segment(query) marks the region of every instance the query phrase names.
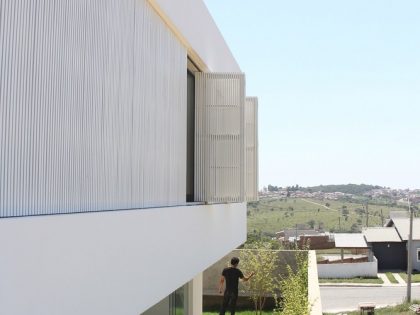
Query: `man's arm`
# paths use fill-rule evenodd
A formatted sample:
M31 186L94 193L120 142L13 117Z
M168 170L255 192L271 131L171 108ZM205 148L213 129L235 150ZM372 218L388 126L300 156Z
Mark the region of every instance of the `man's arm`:
M219 293L221 294L223 290L223 287L225 279L224 276L221 276L219 286Z
M242 280L245 282L249 280L255 273L256 272L250 272L252 273L247 276L244 276Z

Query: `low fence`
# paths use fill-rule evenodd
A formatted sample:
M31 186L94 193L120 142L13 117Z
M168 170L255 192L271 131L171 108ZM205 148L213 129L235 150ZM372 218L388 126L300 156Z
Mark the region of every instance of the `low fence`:
M377 277L378 267L378 263L376 257L373 257L373 261L369 262L357 262L349 263L319 264L317 265L318 273L319 278L343 278L366 277Z

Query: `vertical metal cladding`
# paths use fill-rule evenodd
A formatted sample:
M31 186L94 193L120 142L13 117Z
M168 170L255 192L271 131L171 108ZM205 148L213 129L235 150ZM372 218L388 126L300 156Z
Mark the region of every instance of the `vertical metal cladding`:
M196 110L195 177L195 200L210 202L241 202L245 200L245 159L245 114L244 110L245 96L245 76L241 74L211 73L196 73Z
M255 97L246 97L245 102L245 193L247 201L258 201L258 99Z
M183 204L185 200L186 122L186 51L160 19L144 0L0 0L0 217L121 209Z

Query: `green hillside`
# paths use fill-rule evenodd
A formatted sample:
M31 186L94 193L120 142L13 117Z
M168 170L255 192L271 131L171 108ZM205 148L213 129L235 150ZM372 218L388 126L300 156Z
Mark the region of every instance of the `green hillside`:
M366 227L366 213L362 204L345 201L320 200L310 199L290 198L284 199L273 198L269 199L262 199L258 202L253 202L248 204L248 234L260 235L268 237L274 236L276 232L288 228L295 228L297 224L306 224L314 226L316 228L323 227L325 231L336 232L355 232L360 231L362 227ZM381 226L389 216L390 211L404 210L396 206L382 205L369 205L368 209L369 213L369 218L368 222L369 226Z

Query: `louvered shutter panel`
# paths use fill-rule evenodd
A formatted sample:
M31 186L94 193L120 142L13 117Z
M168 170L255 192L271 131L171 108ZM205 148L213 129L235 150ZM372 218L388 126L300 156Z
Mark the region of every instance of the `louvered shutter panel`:
M245 187L246 201L258 201L258 99L255 97L247 97L245 100Z
M196 81L196 106L195 151L195 200L209 202L241 202L245 200L245 131L245 78L243 74L212 73L197 73L195 77Z

